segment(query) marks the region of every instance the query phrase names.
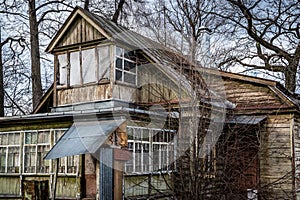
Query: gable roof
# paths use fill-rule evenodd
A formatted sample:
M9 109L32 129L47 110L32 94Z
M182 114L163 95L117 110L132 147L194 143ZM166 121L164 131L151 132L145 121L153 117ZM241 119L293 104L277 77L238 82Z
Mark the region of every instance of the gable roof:
M156 63L159 68L164 72L169 75L172 80L176 82L179 76L174 75L174 70L184 74L185 78L197 84L197 88L196 90L203 94L208 89L203 76L205 74L219 76L227 80L233 80L245 82L252 84L257 84L268 88L281 99L286 106L299 108L298 101L296 98L291 97L291 94L285 90L278 82L270 80L233 73L220 71L215 69L201 68L195 63L190 61L184 56L167 48L163 45L141 35L122 26L118 25L111 21L90 12L79 7L76 7L50 43L46 50L47 52L51 52L61 44L67 34L72 33L72 29L76 29L76 25L81 18L84 23L88 23L92 26L88 26L92 32L96 32L95 37L91 37L92 40L106 39L115 42L124 43L130 46L142 49L146 56ZM74 42L86 42L82 39ZM191 74L196 74L196 76L191 76Z

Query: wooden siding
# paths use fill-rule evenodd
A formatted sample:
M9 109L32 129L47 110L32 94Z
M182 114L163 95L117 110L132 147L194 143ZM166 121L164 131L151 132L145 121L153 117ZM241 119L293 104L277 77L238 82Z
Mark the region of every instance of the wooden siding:
M78 17L75 21L73 25L71 25L70 29L65 33L58 43L56 47L69 46L69 45L78 44L86 42L104 38L104 36L88 22L85 19L81 18Z
M0 176L0 199L4 197L11 196L19 196L20 194L20 177L18 176Z
M268 199L288 198L292 198L293 194L293 185L292 172L293 174L292 159L293 154L292 151L292 127L293 115L277 115L270 115L265 125L261 130L261 137L260 160L260 181L262 190L266 190L265 193L265 198ZM263 196L264 191L261 191Z
M137 101L141 103L164 103L177 102L179 98L186 98L187 95L185 94L186 88L180 88L179 82L175 83L166 75L162 72L154 65L149 64L147 67L142 67L138 69L138 94Z
M294 120L294 134L293 132L294 139L294 150L295 172L295 189L296 191L297 199L300 199L300 117L299 115L295 115Z
M78 103L87 102L91 102L99 100L103 100L111 98L111 91L110 84L103 84L99 85L83 86L82 87L66 89L60 89L57 91L58 105L62 105Z
M282 107L287 106L268 86L261 85L240 81L226 80L225 78L224 83L224 87L226 91L226 95L227 99L228 100L235 104L237 109L240 110L258 109L271 108L278 109Z

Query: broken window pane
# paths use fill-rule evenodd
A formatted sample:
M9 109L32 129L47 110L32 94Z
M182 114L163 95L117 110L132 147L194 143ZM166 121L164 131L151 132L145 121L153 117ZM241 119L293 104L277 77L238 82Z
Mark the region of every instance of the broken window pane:
M71 86L78 85L81 83L80 66L80 61L79 52L73 52L71 53L70 54L70 84Z
M96 62L95 49L88 49L82 51L82 72L83 82L84 84L87 83L95 82L96 80Z
M102 47L98 47L99 67L98 65L98 80L107 79L109 79L110 73L110 46L100 46Z
M63 55L58 55L59 71L59 84L63 85L67 84L67 69L68 65L67 54L61 54Z

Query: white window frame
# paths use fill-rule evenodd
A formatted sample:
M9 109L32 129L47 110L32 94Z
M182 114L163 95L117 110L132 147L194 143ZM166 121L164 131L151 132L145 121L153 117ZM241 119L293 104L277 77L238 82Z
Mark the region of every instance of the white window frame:
M150 128L131 126L127 126L127 130L132 128L132 139L128 139L128 144L131 149L132 153L132 160L131 160L125 164L125 172L128 174L147 174L155 172L170 172L177 168L174 166L172 167L169 165L174 164L175 166L176 152L176 130L164 129ZM174 133L173 140L167 141L155 141L155 134L158 134L162 132L164 133L168 132L173 135ZM139 139L135 139L136 131L140 131L142 132L147 131L149 134L148 140L142 139L144 138ZM158 145L158 165L155 168L155 163L157 160L154 160L154 145ZM163 162L163 148L161 147L166 147L166 151L167 155L166 156L167 160ZM149 145L149 149L148 156L146 153L145 155L143 145ZM148 158L148 167L144 166L144 158L146 154ZM137 144L141 146L141 151L139 155L136 148ZM137 163L136 156L140 156L140 163ZM170 152L173 152L173 157L170 161ZM138 165L141 169L137 169ZM129 169L132 168L132 171Z
M5 161L4 172L0 172L1 173L20 173L21 169L20 162L21 151L20 153L21 146L20 148L20 142L21 134L18 132L11 132L13 133L7 132L2 132L4 133L0 133L0 137L3 137L1 136L6 135L6 140L7 140L6 144L2 144L2 141L0 144L0 148L6 149L5 150ZM11 148L15 148L15 147L19 148L18 155L19 153L19 158L17 164L18 165L10 166L9 165L9 159L8 161L9 155L9 149ZM19 135L18 142L19 140L18 144L9 144L8 137L9 134L14 134L14 141L15 139L15 134L17 134ZM18 167L18 170L14 172L8 169L10 167Z
M64 129L52 129L30 130L22 131L0 132L0 149L4 147L5 157L4 171L0 172L0 174L24 174L28 175L33 174L46 174L53 173L52 162L51 160L45 161L41 156L42 165L38 167L38 148L42 146L47 146L49 150L55 143L59 139L58 135L60 136L68 129L62 128ZM79 155L71 156L63 158L60 158L60 165L63 169L58 173L63 174L73 175L78 174L79 170L79 161L80 163ZM46 132L50 135L46 139L48 140L43 142L38 143L38 141L33 143L31 142L26 144L26 134L31 133L38 133L40 132ZM14 167L19 167L14 172L7 169L14 166L9 166L9 162L8 158L9 152L9 148L13 148L15 147L19 147L18 156L18 161L14 160L17 165ZM29 165L25 166L25 148L34 148L34 160L32 161L33 165ZM12 134L19 135L12 141L8 141L8 135ZM34 169L25 173L25 167L33 167ZM3 137L7 138L4 144L1 140ZM41 167L49 167L41 171L37 167L43 168ZM74 165L69 166L70 161ZM44 151L42 156L48 152ZM59 132L61 134L55 134ZM48 164L44 164L48 162Z
M87 48L83 48L79 47L79 49L75 51L69 51L62 54L57 55L58 68L58 72L59 76L58 81L59 87L78 87L84 85L96 84L100 81L109 80L110 76L111 50L111 44L106 44L104 45L95 46ZM101 52L104 48L108 48L104 56L108 57L102 57ZM90 55L91 59L86 57ZM72 67L72 63L75 65ZM90 73L88 75L85 73Z
M115 46L114 50L115 54L114 71L114 78L116 82L128 84L134 86L138 85L137 84L137 59L136 52L137 51L133 50L132 51L134 54L134 59L130 59L125 57L125 52L131 52L131 51L126 49L118 46ZM126 70L125 67L125 62L128 62L134 64L135 66L133 70ZM129 82L125 80L125 74L130 74L128 75L134 76L134 83ZM121 58L122 64L121 68L117 67L117 60ZM121 79L117 78L117 72L120 72L121 74ZM121 52L121 55L117 55L117 50L118 48Z

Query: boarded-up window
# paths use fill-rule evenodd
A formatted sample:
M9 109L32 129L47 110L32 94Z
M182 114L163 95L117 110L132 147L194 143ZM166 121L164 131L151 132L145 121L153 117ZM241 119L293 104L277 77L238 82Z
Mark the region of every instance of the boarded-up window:
M59 68L59 84L62 85L66 85L67 83L67 69L68 65L67 54L63 54L58 56Z
M109 46L100 46L102 47L98 47L98 57L99 61L98 72L98 80L100 81L104 79L109 79L110 65L110 50Z
M74 52L70 53L70 84L72 86L76 85L80 85L81 83L81 78L80 61L79 52Z
M82 51L82 72L83 82L84 84L87 83L95 82L96 80L96 62L95 49L88 49Z

